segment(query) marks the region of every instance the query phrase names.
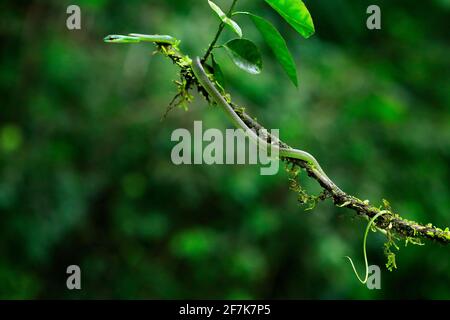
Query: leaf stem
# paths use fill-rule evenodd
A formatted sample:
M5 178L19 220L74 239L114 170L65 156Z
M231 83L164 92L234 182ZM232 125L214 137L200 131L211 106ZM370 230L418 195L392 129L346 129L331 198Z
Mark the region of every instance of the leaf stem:
M219 28L213 40L209 46L203 58L201 60L203 64L208 58L214 48L225 26L225 23L223 22L220 23ZM232 16L233 11L236 5L238 0L233 0L233 2L229 10L227 15L228 17Z

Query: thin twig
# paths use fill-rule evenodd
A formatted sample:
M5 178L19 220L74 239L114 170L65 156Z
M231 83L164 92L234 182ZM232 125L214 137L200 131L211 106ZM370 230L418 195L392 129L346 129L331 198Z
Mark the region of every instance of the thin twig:
M213 49L214 49L217 42L225 26L225 24L224 22L220 22L222 23L220 24L217 32L213 40L209 46L203 58L201 59L203 64L207 60ZM237 3L237 0L233 0L233 2L228 12L227 16L230 17L232 14L235 7Z

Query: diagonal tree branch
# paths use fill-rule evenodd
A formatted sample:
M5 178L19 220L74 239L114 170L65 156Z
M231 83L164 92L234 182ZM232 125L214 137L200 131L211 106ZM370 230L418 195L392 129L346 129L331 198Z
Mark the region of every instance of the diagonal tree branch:
M369 204L367 200L363 201L354 196L348 194L341 190L335 183L324 176L312 166L306 162L297 159L289 158L281 158L284 162L304 169L310 177L317 181L327 194L333 201L336 206L348 208L356 212L358 216L364 217L370 220L382 210L386 212L374 222L378 229L386 234L403 238L416 243L422 240L431 240L438 243L445 244L450 244L450 233L449 228L443 229L434 226L430 224L424 225L403 218L398 214L393 211L387 201L384 201L384 208L376 207ZM158 51L173 61L173 63L180 67L180 73L186 84L185 90L189 90L194 86L198 89L199 93L210 103L212 100L207 91L203 88L195 77L191 67L191 61L188 56L183 55L178 48L168 45L157 44ZM260 130L265 128L244 111L245 109L232 102L230 97L230 105L246 124L251 129ZM280 146L289 148L288 145L269 134L269 138L278 140Z

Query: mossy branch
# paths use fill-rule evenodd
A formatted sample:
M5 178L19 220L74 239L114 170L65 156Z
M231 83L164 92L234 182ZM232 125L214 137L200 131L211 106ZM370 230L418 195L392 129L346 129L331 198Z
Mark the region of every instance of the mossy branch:
M385 213L373 222L377 229L388 235L391 242L392 237L398 238L402 238L411 243L420 244L422 240L431 240L438 243L445 244L450 244L450 233L449 228L443 229L436 227L431 224L423 225L419 223L402 218L400 215L394 212L387 201L383 199L383 207L372 206L367 200L363 201L354 196L348 194L343 191L332 181L324 176L312 166L306 162L297 159L289 158L282 158L283 161L290 165L292 170L296 167L304 169L310 177L317 181L324 190L323 194L317 198L321 200L327 197L331 198L336 206L350 209L354 211L360 216L370 220L382 211ZM201 95L210 103L211 99L205 89L200 85L191 69L191 61L188 56L183 55L177 47L158 44L157 48L163 55L171 59L180 69L180 75L185 85L182 91L187 92L195 86ZM230 104L236 112L247 125L250 129L260 130L265 128L245 112L245 109L232 102L230 97L227 94ZM280 147L290 147L281 141L279 141ZM272 139L277 138L268 136Z

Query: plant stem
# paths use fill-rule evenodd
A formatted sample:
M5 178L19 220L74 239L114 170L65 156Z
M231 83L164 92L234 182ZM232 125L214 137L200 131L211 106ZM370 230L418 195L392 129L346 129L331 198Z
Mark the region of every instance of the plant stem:
M223 22L220 23L219 28L213 40L209 46L204 56L201 60L204 62L206 61L214 48L225 26L225 23ZM231 17L232 14L237 2L237 0L233 0L233 2L228 12L227 16L230 17Z

